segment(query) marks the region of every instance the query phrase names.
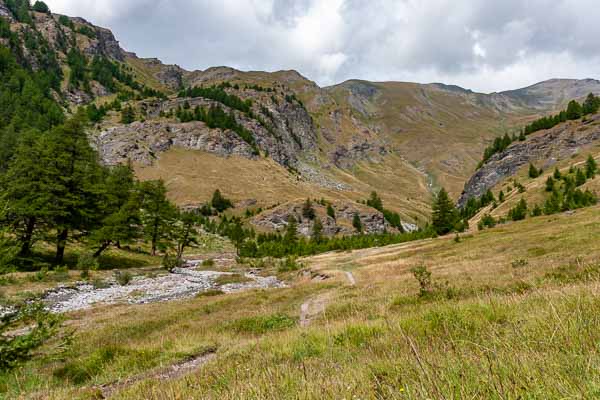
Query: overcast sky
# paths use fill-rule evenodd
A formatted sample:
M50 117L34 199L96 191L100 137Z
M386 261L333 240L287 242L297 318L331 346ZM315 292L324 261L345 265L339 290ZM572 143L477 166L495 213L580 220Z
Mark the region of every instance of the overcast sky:
M596 0L46 0L52 11L85 18L95 24L112 29L123 48L135 52L141 57L157 57L167 63L177 64L189 70L225 65L244 70L268 70L295 69L321 85L329 85L353 78L381 81L445 82L484 92L507 90L525 86L551 78L600 78L600 8Z

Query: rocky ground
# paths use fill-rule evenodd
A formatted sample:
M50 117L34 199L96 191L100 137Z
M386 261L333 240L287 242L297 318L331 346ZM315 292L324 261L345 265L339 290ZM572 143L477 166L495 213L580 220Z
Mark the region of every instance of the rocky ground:
M156 277L136 277L128 285L120 285L114 280L108 283L109 287L97 288L90 283L84 282L71 286L59 287L49 292L44 296L43 300L52 312L61 313L86 309L98 304L114 304L118 303L141 304L176 300L193 297L198 294L210 290L219 290L225 293L254 289L262 289L278 287L282 287L286 285L273 276L263 277L252 271L245 273L246 282L218 285L216 279L221 276L235 274L230 272L206 271L199 271L192 268L177 268L171 273Z

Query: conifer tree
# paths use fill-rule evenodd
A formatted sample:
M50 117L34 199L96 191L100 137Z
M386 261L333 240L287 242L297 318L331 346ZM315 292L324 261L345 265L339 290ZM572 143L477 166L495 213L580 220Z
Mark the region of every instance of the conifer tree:
M355 213L353 217L353 227L355 228L356 232L361 233L363 232L363 227L362 222L358 213Z
M544 189L548 192L552 192L554 188L555 182L554 178L551 176L549 176L546 181L546 189Z
M163 181L147 181L140 184L141 203L143 228L144 235L151 244L151 255L156 255L159 247L166 247L171 236L171 228L176 215L176 209L169 201L166 196L167 191Z
M498 199L500 203L504 202L505 199L505 195L503 191L501 190L499 194Z
M457 212L454 204L450 198L446 190L443 188L438 192L433 205L433 209L432 224L435 231L440 235L444 235L453 231L457 222Z
M227 211L226 210L233 207L233 203L222 195L219 189L217 189L213 194L211 202L211 206L216 210L219 212Z
M291 244L295 244L297 241L297 227L298 227L296 218L292 215L291 214L288 218L287 225L284 237L284 242L289 245Z
M179 211L177 215L176 221L173 227L173 238L176 243L176 251L177 260L182 260L183 254L186 248L193 244L197 244L196 237L198 233L196 226L198 222L198 217L194 212L186 211Z
M587 179L586 175L581 168L577 168L576 172L576 176L575 183L576 187L578 187L584 185Z
M336 216L335 211L332 205L330 204L328 204L327 207L327 215L333 219L336 220Z
M383 212L383 204L382 199L378 196L377 192L373 191L370 196L370 197L367 201L367 205L381 212Z
M316 218L314 221L312 229L312 240L317 243L319 243L322 241L322 237L323 225L320 219Z
M562 175L559 169L557 168L556 167L553 175L553 176L555 180L560 180L562 179Z
M97 257L111 245L119 246L141 237L141 222L140 207L141 197L137 187L132 167L128 165L118 166L109 171L102 186L103 191L97 195L102 197L101 212L104 217L98 229L91 233L90 242L97 247L93 257Z
M597 163L592 155L590 154L587 159L586 162L586 177L590 179L594 178L597 171L598 170Z
M136 115L134 110L132 106L130 105L129 105L122 109L121 114L121 123L126 124L130 124L134 122L136 118Z
M303 205L302 211L302 215L304 219L305 218L309 220L314 220L316 216L316 214L311 201L310 199L307 199Z
M536 168L531 162L529 165L529 171L528 173L530 178L534 179L535 178L539 177L541 173L541 171Z
M581 118L583 111L581 106L577 101L573 100L569 102L566 113L566 116L568 120L575 120Z
M57 232L56 243L57 248L55 262L59 265L63 262L65 250L70 232L76 230L83 232L88 232L97 226L102 215L99 211L100 199L97 194L103 178L103 170L100 166L96 152L90 147L85 130L85 115L79 113L64 124L53 129L46 135L42 135L43 141L42 146L44 150L39 162L45 169L42 191L48 193L52 200L44 209L48 221L52 227Z

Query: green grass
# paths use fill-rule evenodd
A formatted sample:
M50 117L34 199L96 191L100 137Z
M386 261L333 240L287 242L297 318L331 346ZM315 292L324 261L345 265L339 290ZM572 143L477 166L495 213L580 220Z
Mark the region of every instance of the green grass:
M455 244L453 236L380 248L323 255L302 260L308 270L332 276L326 283L313 282L294 273L290 288L202 296L184 301L136 306L130 305L103 307L70 315L70 328L77 328L73 342L67 352L57 355L52 344L43 350L44 357L37 357L12 373L0 375L0 391L6 398L91 399L97 396L97 385L110 384L146 374L189 358L203 348L216 349L216 358L187 375L171 379L141 379L131 386L122 386L115 394L115 399L289 399L433 399L466 398L512 399L597 398L600 394L600 346L600 252L595 221L600 217L600 208L590 208L572 216L532 219L470 235ZM301 304L322 298L324 310L315 314L309 327L299 327ZM416 265L425 265L432 274L432 290L420 296L419 287L410 270ZM350 264L358 284L349 286L343 271Z

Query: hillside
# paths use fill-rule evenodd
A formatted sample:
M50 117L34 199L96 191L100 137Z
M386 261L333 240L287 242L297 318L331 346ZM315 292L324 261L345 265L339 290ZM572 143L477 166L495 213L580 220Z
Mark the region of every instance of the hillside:
M190 71L124 50L111 31L80 18L53 14L43 2L0 0L0 399L310 399L590 399L600 397L600 294L600 96L600 81L555 79L517 90L486 94L443 83L375 82L352 80L323 88L295 71L240 71L226 66Z
M290 283L287 288L205 296L183 301L142 305L109 305L70 314L77 331L71 353L62 360L29 362L24 370L2 378L0 385L10 396L46 399L111 397L117 399L164 399L177 395L197 399L278 398L289 396L308 398L442 398L445 393L481 398L497 397L499 391L509 398L535 394L539 398L567 397L573 393L594 397L597 379L593 372L597 363L598 301L598 259L600 251L596 237L600 209L594 207L569 215L537 218L466 236L458 243L450 237L345 253L333 253L305 259L303 271L278 274ZM423 285L423 295L411 269L422 264L431 272L432 283Z

